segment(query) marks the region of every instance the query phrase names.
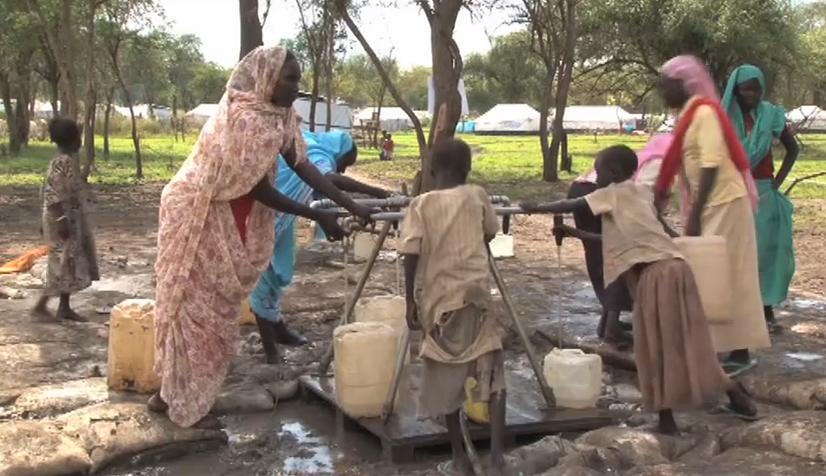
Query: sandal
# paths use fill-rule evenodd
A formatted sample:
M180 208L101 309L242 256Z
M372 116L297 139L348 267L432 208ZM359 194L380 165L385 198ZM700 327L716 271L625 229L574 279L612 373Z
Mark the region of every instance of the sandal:
M757 414L750 415L745 413L743 413L736 408L730 403L727 403L716 407L709 412L712 414L725 415L729 415L740 419L747 422L754 422L759 420L762 418Z
M757 359L752 359L747 363L728 361L722 363L722 367L728 377L733 378L742 374L754 368L757 364Z

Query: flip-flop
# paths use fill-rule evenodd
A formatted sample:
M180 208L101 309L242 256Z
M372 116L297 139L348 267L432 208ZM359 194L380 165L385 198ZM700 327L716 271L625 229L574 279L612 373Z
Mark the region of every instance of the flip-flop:
M446 476L464 476L458 472L453 469L452 460L448 460L442 462L437 465L437 470L441 475Z
M724 362L722 366L728 377L733 378L742 374L754 368L757 364L757 359L751 359L749 363L745 364L737 362Z
M710 413L715 414L723 414L732 416L740 419L747 422L754 422L759 420L762 418L759 414L751 415L747 415L740 412L733 408L730 403L721 405L712 409Z

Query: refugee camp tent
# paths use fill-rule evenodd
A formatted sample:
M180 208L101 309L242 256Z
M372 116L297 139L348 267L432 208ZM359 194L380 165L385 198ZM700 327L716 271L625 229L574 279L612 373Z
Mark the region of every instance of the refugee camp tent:
M169 121L172 117L172 112L171 108L165 106L145 104L138 104L133 106L134 115L138 119L155 119L162 122ZM114 106L113 108L116 113L124 117L130 117L130 111L128 106Z
M193 109L189 111L185 114L186 118L194 122L203 124L217 112L219 104L215 104L201 103Z
M390 132L412 129L413 123L401 107L382 107L380 113L380 129ZM355 122L359 125L365 125L374 119L372 118L379 108L375 107L367 107L358 111L355 116ZM430 114L426 111L413 111L419 120L423 122L430 118Z
M803 132L826 132L826 111L814 105L804 105L788 112L786 116L788 122L797 130Z
M338 130L350 131L353 125L352 112L349 106L343 103L332 103L331 108L331 129ZM307 95L301 95L294 103L294 107L297 113L302 118L302 129L309 129L310 119L311 98ZM319 98L315 106L316 115L314 119L316 131L323 131L326 126L327 108L327 103L325 98Z
M638 122L642 119L641 115L629 113L619 106L570 106L565 109L563 121L563 126L566 131L573 132L614 132L636 130L638 126ZM552 109L550 115L552 120L555 113Z
M540 127L540 113L527 104L498 104L481 116L475 120L475 133L482 135L506 135L529 134L538 134Z

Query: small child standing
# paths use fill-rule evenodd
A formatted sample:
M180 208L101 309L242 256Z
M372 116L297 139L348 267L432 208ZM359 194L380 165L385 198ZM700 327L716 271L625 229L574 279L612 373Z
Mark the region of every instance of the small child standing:
M394 143L391 134L385 133L382 143L381 160L389 161L393 160L394 150Z
M697 287L690 267L671 238L677 235L665 225L655 208L652 190L631 181L637 166L637 157L627 146L614 146L599 152L595 163L598 189L585 197L546 204L523 204L522 208L528 212L568 213L586 209L602 218L602 235L584 232L568 226L555 229L555 234L593 240L601 240L603 246L605 283L609 283L624 277L634 298L633 316L634 352L640 390L647 408L659 412L659 431L666 434L675 434L679 432L672 410L694 409L714 402L725 389L730 400L727 410L748 418L756 416L756 407L742 385L728 378L717 360Z
M492 283L486 243L494 237L499 227L490 199L482 187L466 184L471 165L471 151L461 140L450 139L438 143L432 150L432 171L435 182L435 190L415 198L410 204L402 227L403 233L400 251L404 257L407 303L407 324L412 329L423 328L424 336L420 354L424 363L419 400L419 415L430 418L444 416L453 453L452 471L458 474L473 474L470 460L463 446L460 425L460 410L466 397L464 386L468 377L478 381L473 398L475 402L489 402L491 421L491 474L503 474L505 465L503 455L505 415L505 390L502 343L499 324L491 312L490 290Z
M90 198L87 183L81 173L77 155L81 144L80 128L72 119L56 118L49 123L50 139L57 145L58 153L50 163L42 191L43 203L43 234L50 247L45 290L32 312L34 316L45 319L52 319L46 307L50 297L60 297L56 318L82 322L86 320L70 308L70 295L91 286L91 282L99 279L94 239L88 210Z

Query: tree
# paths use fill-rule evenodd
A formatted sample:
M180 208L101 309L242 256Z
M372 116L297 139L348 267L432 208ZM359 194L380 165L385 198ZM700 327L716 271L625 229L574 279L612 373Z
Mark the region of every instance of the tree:
M689 53L704 59L717 83L722 86L731 70L743 61L759 65L770 79L783 70L793 69L798 47L797 27L790 4L787 0L587 0L587 7L582 9L582 39L579 50L583 66L581 74L598 74L606 82L621 82L636 81L635 77L641 77L652 89L661 64L673 56Z
M230 75L232 71L212 62L208 62L201 65L195 70L190 87L193 101L195 105L203 103L217 103L223 94Z
M19 154L23 146L28 143L30 114L29 105L33 100L31 88L32 82L31 56L37 48L35 18L27 12L22 3L16 0L11 0L0 5L0 15L8 19L3 33L0 37L0 89L9 132L9 152L13 155Z
M262 29L267 19L271 4L271 0L266 0L265 10L262 19L259 21L259 4L258 0L239 0L240 36L240 47L239 60L243 59L245 55L257 47L263 45Z
M512 103L527 103L536 106L540 104L541 96L540 92L544 86L545 78L542 64L535 55L525 53L531 50L531 36L528 30L511 33L494 39L492 48L485 54L472 54L465 60L464 77L469 102L476 110L484 111L501 102Z
M123 69L124 57L128 48L138 35L137 31L132 28L138 20L149 18L148 14L154 7L153 0L121 0L107 3L104 8L105 18L99 27L101 40L109 65L124 98L130 112L131 128L131 134L135 155L137 179L143 179L142 158L140 140L131 91L126 82Z
M540 140L543 156L543 179L550 182L558 180L559 150L565 136L563 120L572 78L577 37L576 13L578 0L523 0L517 11L517 20L527 24L530 32L530 49L541 61L544 67L545 77L541 98L540 115ZM548 118L552 101L555 107L552 142L548 145Z
M420 66L416 66L408 70L401 71L398 76L398 83L404 99L413 109L424 110L427 108L428 100L428 81L430 74L429 68Z

